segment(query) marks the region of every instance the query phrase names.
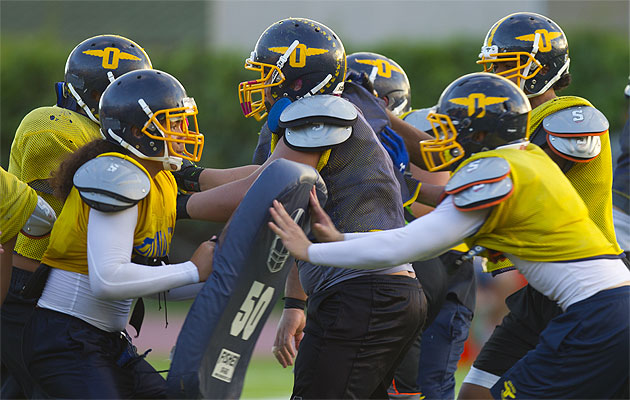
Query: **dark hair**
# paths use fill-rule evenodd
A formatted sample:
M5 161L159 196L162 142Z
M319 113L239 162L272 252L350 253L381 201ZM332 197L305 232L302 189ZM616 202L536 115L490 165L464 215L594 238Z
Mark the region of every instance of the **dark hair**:
M54 192L54 196L63 201L67 198L73 186L73 177L77 170L85 163L101 154L109 152L117 152L127 155L130 153L118 145L100 138L92 141L79 148L73 153L67 156L55 172L53 172L50 182Z
M571 82L571 77L570 73L566 73L557 81L556 81L552 87L556 92L566 89L570 84Z

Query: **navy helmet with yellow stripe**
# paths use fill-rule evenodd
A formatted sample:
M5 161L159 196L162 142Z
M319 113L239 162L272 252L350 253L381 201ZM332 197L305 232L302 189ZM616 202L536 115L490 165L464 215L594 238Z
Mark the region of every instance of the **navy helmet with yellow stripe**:
M242 109L246 117L254 116L258 121L264 118L271 105L267 98L269 96L276 101L284 97L294 100L306 96L318 94L342 94L346 70L346 55L344 47L338 36L328 27L318 22L303 18L289 18L274 23L262 33L249 57L245 62L245 69L260 73L258 79L239 83L239 98Z
M526 96L512 81L495 74L481 72L464 75L453 82L443 91L434 112L429 113L427 117L432 126L435 139L420 142L422 156L429 171L434 171L446 168L453 170L463 161L475 153L491 150L512 143L521 143L528 140L530 104Z
M516 78L517 85L531 98L542 94L550 88L561 78L568 73L570 60L567 39L561 28L552 20L542 15L529 12L519 12L507 16L499 20L491 27L486 36L477 63L483 64L485 72L494 72L497 68L497 63L506 63L507 69L503 69L499 74L509 79Z
M369 52L359 52L348 55L347 59L348 67L348 72L365 73L373 86L377 96L386 101L386 107L395 115L399 117L411 109L411 93L409 80L405 72L401 66L393 60L380 54Z
M121 36L109 34L91 37L78 44L69 55L65 66L64 81L64 97L73 98L86 115L95 122L99 124L98 115L98 106L100 97L109 84L125 73L133 70L153 68L151 62L143 48L131 40Z

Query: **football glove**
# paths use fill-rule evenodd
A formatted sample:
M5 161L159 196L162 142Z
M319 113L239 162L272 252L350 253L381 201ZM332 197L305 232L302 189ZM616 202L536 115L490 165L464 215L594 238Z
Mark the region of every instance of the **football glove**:
M394 168L403 173L407 170L409 163L409 156L404 141L401 136L389 127L387 125L380 134L381 143L388 153L394 165Z

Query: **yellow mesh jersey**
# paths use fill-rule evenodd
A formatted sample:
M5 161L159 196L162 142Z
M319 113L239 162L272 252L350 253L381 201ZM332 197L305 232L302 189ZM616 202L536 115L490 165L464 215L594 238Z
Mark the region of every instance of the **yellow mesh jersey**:
M542 262L567 261L605 255L617 255L616 248L612 245L588 216L588 209L570 183L555 163L537 145L529 144L525 150L510 148L493 150L475 154L463 163L460 168L477 159L489 157L500 157L509 162L511 168L510 175L513 182L513 192L511 196L494 207L481 229L473 236L465 241L469 246L480 245L492 250L513 254L526 260ZM495 270L498 266L492 266L489 271Z
M26 222L34 210L38 200L36 192L25 183L21 181L15 176L9 173L0 166L0 243L4 243L17 234Z
M176 202L177 188L176 183L172 175L164 170L151 179L151 189L148 195L138 203L138 220L134 233L133 254L153 258L159 258L168 255L176 217ZM76 188L73 187L59 216L52 230L49 246L43 257L42 262L56 268L88 275L87 254L87 226L90 208L81 198ZM116 153L105 153L109 155L118 156L132 162L147 172L136 160Z
M16 176L22 181L28 183L38 180L44 180L50 178L51 173L57 169L66 156L85 144L100 137L99 126L88 118L75 112L57 106L37 108L25 116L17 129L11 148L8 171ZM50 240L48 236L36 239L31 239L19 234L15 248L16 252L26 257L41 260ZM64 202L47 193L38 192L51 206L59 216Z
M605 236L615 247L616 254L620 254L622 250L617 243L612 216L612 183L613 177L612 158L609 133L607 130L603 135L599 136L601 141L601 151L598 157L586 163L575 163L566 174L567 177L585 203L589 211L589 215ZM587 100L572 96L563 96L551 100L541 105L532 111L532 121L539 120L561 109L579 105L593 107Z

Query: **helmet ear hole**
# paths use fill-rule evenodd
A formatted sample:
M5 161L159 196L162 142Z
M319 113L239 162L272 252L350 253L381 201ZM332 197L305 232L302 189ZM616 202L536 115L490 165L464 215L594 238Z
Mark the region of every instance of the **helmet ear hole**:
M133 126L132 128L131 126L131 132L132 136L138 139L142 138L143 134L144 135L141 131L137 126Z
M471 136L471 138L474 142L481 143L483 142L487 135L487 131L476 131L478 132L474 132Z
M296 92L299 92L302 88L303 84L303 80L301 79L297 79L290 84L290 89Z

